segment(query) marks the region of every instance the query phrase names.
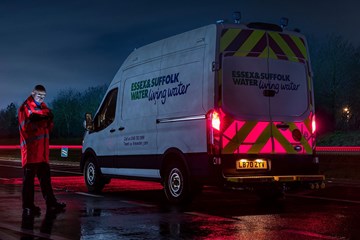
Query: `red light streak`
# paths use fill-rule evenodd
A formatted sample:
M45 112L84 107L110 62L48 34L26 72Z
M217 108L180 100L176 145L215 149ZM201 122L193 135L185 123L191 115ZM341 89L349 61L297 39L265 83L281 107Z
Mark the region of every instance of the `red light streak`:
M82 146L80 145L50 145L49 148L52 149L59 149L63 148L74 149L82 149Z
M321 152L360 152L360 146L317 146L316 149L316 151Z
M360 146L317 146L316 149L316 151L321 152L360 152ZM63 148L74 149L82 149L82 146L80 145L50 145L49 148L52 149L59 149ZM0 150L7 150L16 149L20 149L20 145L0 145Z
M73 149L82 149L82 146L80 145L50 145L49 148L52 149L60 149L64 148ZM5 149L9 150L14 149L20 149L20 145L0 145L0 149Z
M0 149L8 150L15 149L20 149L20 146L18 145L0 145Z

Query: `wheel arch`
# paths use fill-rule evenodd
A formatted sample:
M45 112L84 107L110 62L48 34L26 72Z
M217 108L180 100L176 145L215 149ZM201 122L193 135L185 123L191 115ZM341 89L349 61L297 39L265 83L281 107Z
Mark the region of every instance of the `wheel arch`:
M84 170L85 164L87 159L91 157L93 157L95 161L95 164L99 164L97 162L97 156L94 150L90 148L87 148L82 154L80 164L80 169L82 173Z
M185 154L180 150L176 148L170 148L166 150L162 156L160 172L160 175L163 182L164 180L165 174L165 170L168 165L172 162L173 162L177 161L183 165L189 178L190 176L191 178L190 173L188 163L187 163Z

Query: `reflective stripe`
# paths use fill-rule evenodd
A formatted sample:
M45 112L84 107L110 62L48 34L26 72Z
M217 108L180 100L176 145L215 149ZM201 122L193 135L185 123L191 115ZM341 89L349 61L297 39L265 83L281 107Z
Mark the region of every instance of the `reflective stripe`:
M265 148L271 136L271 126L269 123L268 126L264 129L262 133L253 145L249 150L248 153L257 153L261 152L264 148L267 149L267 152L272 151L271 147L270 149Z
M274 124L272 129L274 138L277 140L280 145L284 148L285 152L290 153L297 153L293 146L288 139L286 139L284 135L281 133L280 132Z
M239 130L236 130L235 135L229 138L230 139L231 139L229 143L225 146L224 147L223 152L226 153L234 153L239 147L241 143L243 143L244 140L250 133L255 126L257 122L253 121L250 121L245 123Z
M224 119L222 139L222 153L226 154L239 153L255 154L264 153L271 153L308 154L312 154L313 138L310 130L306 127L304 122L293 123L293 122L285 123L289 125L289 128L285 130L279 130L276 125L281 122L272 122L243 121L231 120L230 122L225 115ZM293 139L292 133L296 129L302 133L302 139L298 142ZM296 151L293 147L298 145L302 146L302 151Z
M261 55L261 53L265 52L266 46L267 45L265 32L259 31L253 31L248 40L242 44L235 55L238 56L240 56L237 54L242 52L247 54L250 52L249 56L257 56Z
M220 47L220 52L226 51L224 50L234 41L235 37L237 37L239 35L240 31L239 29L227 29L222 32L222 34L223 34L221 38Z
M298 48L302 55L303 55L304 59L308 60L308 56L307 51L306 49L304 40L302 38L294 36L290 36L294 43Z
M21 148L26 145L26 141L24 139L20 144L20 146Z
M300 37L294 35L290 35L273 32L267 32L260 30L251 30L229 29L225 29L222 33L220 44L220 52L233 52L233 56L244 56L265 58L267 57L277 59L281 59L304 63L308 61L308 56L304 40ZM229 56L229 53L226 55Z
M269 33L269 44L272 49L276 52L278 58L283 59L287 59L289 60L298 62L299 61L297 58L293 58L295 55L292 50L289 46L279 34L275 33Z
M20 123L20 127L23 127L25 124L25 120L24 120Z
M266 153L313 154L314 138L311 130L312 114L301 122L286 122L289 128L285 130L279 129L275 126L280 122L260 121L248 121L236 120L222 112L221 114L222 118L222 130L221 141L222 153L228 154L239 153L255 154ZM223 57L233 56L242 57L250 57L276 59L303 63L307 68L307 81L309 93L308 98L310 109L313 110L312 89L311 76L307 49L305 40L300 36L268 31L244 29L224 29L221 34L220 43L220 52ZM300 141L295 141L292 135L297 128L302 134ZM222 73L223 69L220 67L218 80L219 88L222 88ZM294 150L296 146L301 146L301 151ZM222 102L221 96L218 102L221 108Z
M27 138L22 141L20 145L22 147L26 145L28 143L30 143L34 141L44 139L49 138L49 134L44 134L40 135L32 137Z
M28 120L24 121L26 120L22 121L19 125L19 128L22 128L31 121Z
M26 106L28 110L28 115L31 115L33 113L30 106L26 103L23 105Z

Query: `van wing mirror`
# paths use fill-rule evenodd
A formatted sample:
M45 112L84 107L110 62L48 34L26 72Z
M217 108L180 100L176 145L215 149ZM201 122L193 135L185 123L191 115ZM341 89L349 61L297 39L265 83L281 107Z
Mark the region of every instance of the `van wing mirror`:
M92 114L90 113L86 113L85 115L85 119L84 126L86 130L91 131L94 129L93 124Z

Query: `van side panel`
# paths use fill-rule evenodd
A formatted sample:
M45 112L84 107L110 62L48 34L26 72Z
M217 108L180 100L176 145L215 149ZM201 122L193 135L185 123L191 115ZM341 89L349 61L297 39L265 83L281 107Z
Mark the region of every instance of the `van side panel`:
M207 154L206 115L207 111L214 105L214 86L215 84L214 75L211 68L211 64L214 60L215 54L216 30L215 26L210 26L195 30L165 40L161 68L162 75L177 73L177 81L162 88L159 90L166 91L167 95L166 103L157 103L158 111L158 154L163 154L168 148L176 148L185 153L202 153Z
M144 68L148 70L138 75L134 75L134 73L129 70L124 71L123 80L121 83L121 87L123 102L122 100L120 123L119 127L123 128L121 137L119 140L120 155L133 155L154 154L157 148L156 137L157 133L156 118L157 108L149 99L150 94L151 94L149 86L151 86L153 79L159 76L160 59L159 59L140 65Z
M214 74L211 67L214 60L216 48L216 26L212 25L184 33L149 45L136 50L129 56L113 80L113 84L118 82L121 102L118 112L118 129L121 133L118 139L118 156L112 158L113 165L102 165L102 172L108 175L113 175L158 178L163 154L170 149L175 149L187 156L185 160L188 162L189 169L198 175L208 175L208 169L201 166L208 166L206 119L206 114L214 102ZM195 157L198 153L202 153L202 157ZM100 163L110 162L105 160Z

